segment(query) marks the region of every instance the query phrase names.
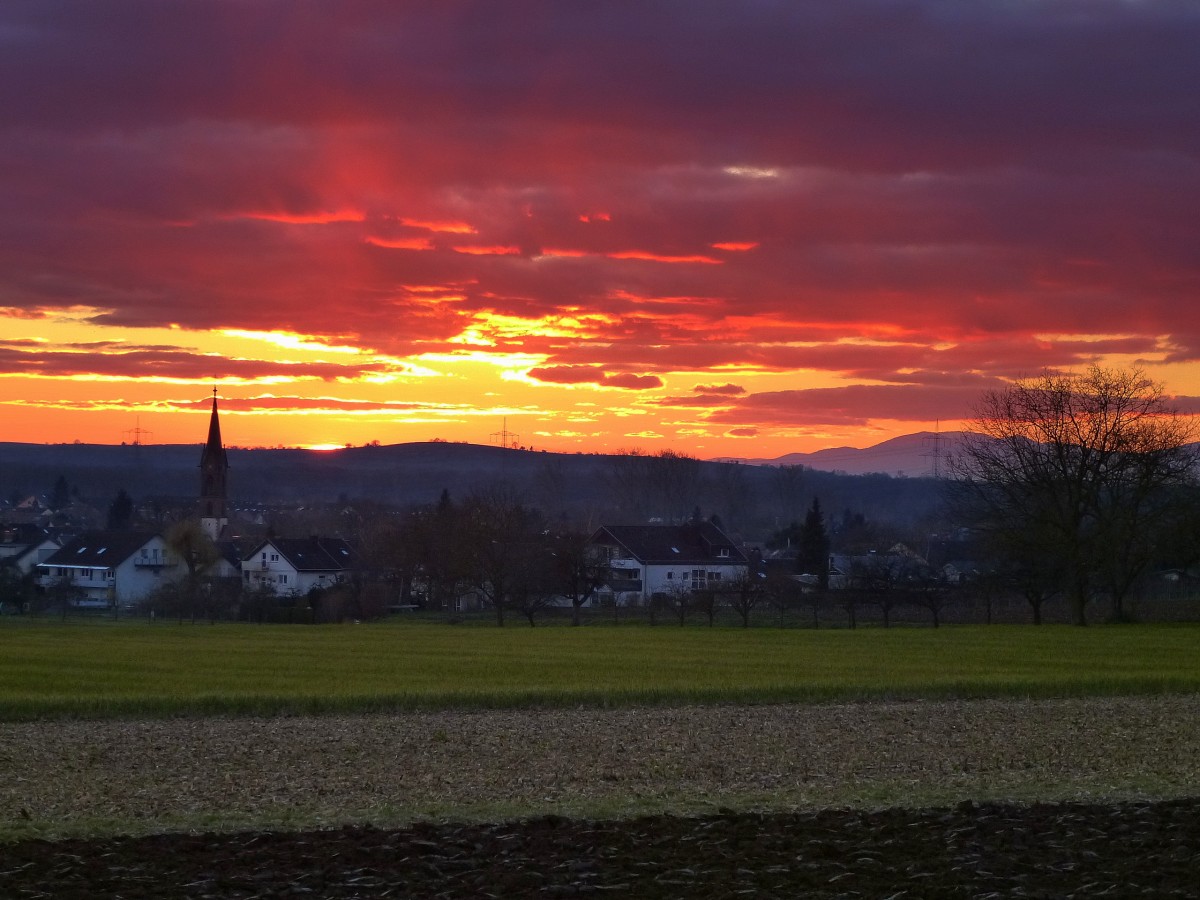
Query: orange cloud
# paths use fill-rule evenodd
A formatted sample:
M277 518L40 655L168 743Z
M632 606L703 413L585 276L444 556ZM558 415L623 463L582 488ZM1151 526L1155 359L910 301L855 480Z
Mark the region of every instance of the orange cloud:
M384 248L423 251L435 249L428 238L421 237L407 238L386 238L375 236L369 236L364 239L365 243Z
M506 256L521 255L521 250L519 247L510 245L506 246L498 245L492 245L490 246L457 246L452 249L456 252L462 254L484 256L488 255L499 256Z
M313 224L329 224L347 222L360 222L365 221L365 214L356 210L340 210L336 211L303 213L277 212L246 212L237 214L236 218L243 218L288 224L306 225Z
M632 250L605 254L608 258L620 260L641 260L675 264L686 264L697 263L702 264L721 265L723 261L715 258L702 255L670 255L658 254L647 251Z
M477 234L475 227L465 222L449 221L423 220L406 218L400 218L400 223L409 227L413 227L435 232L454 234Z

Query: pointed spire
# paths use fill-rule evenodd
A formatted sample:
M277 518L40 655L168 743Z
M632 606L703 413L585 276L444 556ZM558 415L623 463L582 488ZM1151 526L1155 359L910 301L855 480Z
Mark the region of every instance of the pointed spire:
M217 402L217 388L213 387L213 393L212 410L211 415L208 436L204 451L204 458L211 454L222 455L224 451L221 439Z
M211 539L217 540L226 522L226 501L228 462L221 438L217 400L217 391L214 386L211 417L207 440L202 451L200 464L201 474L200 509L202 526Z

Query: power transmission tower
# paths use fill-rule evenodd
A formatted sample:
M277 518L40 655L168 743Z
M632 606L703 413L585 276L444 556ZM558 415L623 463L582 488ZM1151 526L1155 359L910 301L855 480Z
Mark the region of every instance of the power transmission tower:
M490 434L491 441L502 448L515 449L519 446L520 437L518 434L508 431L506 416L503 420L502 430L498 432L494 432Z
M932 460L930 465L932 477L936 479L941 477L942 460L947 442L946 437L940 434L940 420L936 421L934 434L924 435L921 442L929 448L921 455Z
M122 434L132 435L132 440L128 442L136 447L140 446L143 442L142 438L150 436L153 432L140 428L140 415L137 419L137 424L135 428L125 430Z

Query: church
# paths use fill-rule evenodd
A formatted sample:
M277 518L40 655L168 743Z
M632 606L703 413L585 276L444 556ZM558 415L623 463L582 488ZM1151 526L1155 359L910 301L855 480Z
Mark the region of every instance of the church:
M201 476L199 510L201 529L215 543L221 540L228 525L227 502L228 463L227 454L222 442L217 401L217 389L214 387L211 413L207 439L201 454L200 466Z
M77 536L37 565L42 588L60 588L69 594L69 603L76 608L102 608L132 606L166 584L186 577L186 569L162 534L132 530L105 531L91 530ZM240 578L240 556L234 543L222 539L229 523L227 505L228 459L221 437L216 391L214 387L207 439L202 450L198 515L202 531L218 548L220 555L210 574L217 577Z

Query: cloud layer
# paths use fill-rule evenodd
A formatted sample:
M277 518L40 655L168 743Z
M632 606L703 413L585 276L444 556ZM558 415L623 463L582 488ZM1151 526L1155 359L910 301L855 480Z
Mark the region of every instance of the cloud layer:
M396 403L418 399L404 377L421 369L461 381L461 399L495 392L491 405L542 409L544 424L589 390L595 403L641 416L637 433L800 436L962 418L980 390L1020 375L1102 359L1143 365L1184 395L1200 358L1200 125L1194 89L1200 78L1200 9L1184 0L1065 0L1053 3L850 0L843 2L403 2L14 0L0 10L0 316L0 384L30 376L313 381L395 378ZM295 335L360 351L358 357L290 356L276 349L234 360L207 338L230 330ZM94 340L56 338L46 324L71 311ZM144 330L176 329L179 345L130 346ZM625 445L630 431L592 437L597 444ZM487 377L457 365L491 357Z

